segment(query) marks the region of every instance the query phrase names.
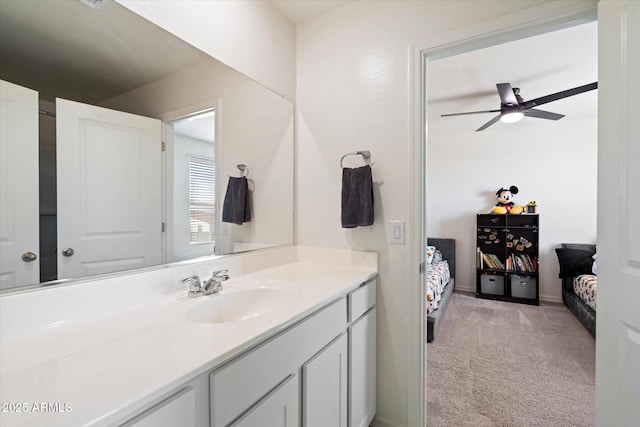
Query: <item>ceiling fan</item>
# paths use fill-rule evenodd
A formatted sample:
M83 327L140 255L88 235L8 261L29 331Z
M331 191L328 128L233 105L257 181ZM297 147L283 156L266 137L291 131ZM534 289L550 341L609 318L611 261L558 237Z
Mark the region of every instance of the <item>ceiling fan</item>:
M511 83L500 83L496 85L501 102L500 109L446 114L440 115L443 117L497 112L500 113L475 131L482 131L495 123L499 120L506 123L512 123L521 120L524 116L552 120L560 120L564 115L538 109L534 107L592 90L597 89L598 83L594 82L589 84L562 91L527 101L524 101L520 94L520 88L512 88Z

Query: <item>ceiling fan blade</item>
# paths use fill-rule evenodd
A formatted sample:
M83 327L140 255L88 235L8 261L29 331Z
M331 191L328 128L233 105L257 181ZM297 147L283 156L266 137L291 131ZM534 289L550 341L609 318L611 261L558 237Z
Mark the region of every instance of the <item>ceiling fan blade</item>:
M487 110L468 112L458 113L442 114L441 117L458 116L463 115L467 115L485 113L489 113L500 112L501 110L499 109L497 110Z
M439 97L431 97L427 100L429 104L434 103L439 103L455 101L466 101L479 99L484 98L495 97L495 90L490 91L478 91L471 93L453 96Z
M525 109L527 109L568 97L596 89L597 89L599 83L596 82L577 87L545 96L531 100L526 101L522 104Z
M531 108L524 111L525 116L530 117L545 119L554 120L558 120L566 116L564 115L555 113L543 110Z
M476 132L481 131L487 128L500 120L501 115L499 114L492 119L476 130Z
M519 103L515 95L512 87L510 83L500 83L496 84L501 101L502 104L509 105L518 105Z

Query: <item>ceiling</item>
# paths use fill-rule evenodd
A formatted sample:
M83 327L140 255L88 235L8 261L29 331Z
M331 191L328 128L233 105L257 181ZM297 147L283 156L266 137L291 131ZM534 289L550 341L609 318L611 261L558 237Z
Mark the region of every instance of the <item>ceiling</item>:
M42 1L38 0L0 1L0 78L38 90L45 100L59 96L83 102L97 103L202 61L211 59L207 55L114 2L109 2L97 11L76 0ZM522 97L526 100L597 81L597 23L590 23L429 62L428 73L429 134L460 132L472 132L494 116L487 114L441 118L439 114L492 109L500 107L495 84L506 82L520 88ZM567 115L558 122L529 118L510 126L554 126L566 120L597 115L597 90L544 105L543 109ZM273 4L294 22L300 22L343 6L352 1L272 0ZM497 132L508 125L498 122L483 132Z
M0 78L37 90L43 99L52 100L57 96L82 102L96 103L128 91L202 61L210 60L209 56L132 12L115 2L108 2L97 10L76 0L59 0L53 1L31 0L11 1L1 0L0 8Z
M297 24L311 18L325 13L353 2L355 0L270 0L291 22Z
M213 110L203 113L173 122L173 128L174 134L181 135L207 142L214 143L215 139L215 112Z
M521 95L525 101L597 81L597 23L593 22L573 27L429 62L427 82L428 92L428 113L429 135L446 134L465 132L471 133L498 114L492 113L441 118L440 114L496 109L500 109L500 100L496 88L496 83L511 83L512 87L519 87ZM496 123L482 132L500 132L508 127L543 126L551 129L571 120L597 116L597 90L542 105L540 109L566 115L559 122L526 117L516 124Z
M40 0L1 0L0 8L0 78L38 91L42 99L52 101L57 97L96 104L205 60L211 60L209 56L130 11L114 1L104 1L97 10L77 0L44 1ZM345 5L353 1L315 0L273 0L273 4L292 22L297 23Z

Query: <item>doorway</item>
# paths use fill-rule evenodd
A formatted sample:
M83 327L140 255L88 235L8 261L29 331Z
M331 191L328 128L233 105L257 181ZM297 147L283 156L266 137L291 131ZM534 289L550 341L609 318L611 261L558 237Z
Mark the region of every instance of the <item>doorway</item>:
M553 88L543 83L554 75L570 72L561 65L552 66L548 74L543 76L533 71L529 75L523 74L515 84L508 75L515 74L511 61L519 62L516 55L501 59L504 66L502 77L496 77L489 83L483 81L483 73L473 73L483 59L490 59L505 40L504 35L423 50L421 69L425 78L419 83L423 90L423 132L424 155L422 168L425 190L422 209L422 237L454 237L457 244L456 290L475 292L475 213L487 213L495 203L495 193L498 188L519 183L530 191L518 200L521 204L542 199L550 214L553 207L563 205L552 196L558 194L557 177L552 179L549 171L560 173L566 181L578 162L569 168L561 161L571 155L576 161L583 154L588 157L582 159L587 166L578 173L587 180L576 184L587 212L583 223L564 225L559 221L550 221L547 214L546 237L554 235L562 241L595 241L596 215L597 119L597 109L572 115L572 121L592 122L591 126L582 128L585 138L575 138L560 147L549 140L550 132L563 132L546 123L520 123L520 134L515 134L500 122L482 132L473 132L494 116L462 116L458 118L439 118L440 114L493 109L499 108L500 103L495 84L505 81L521 87L525 100L570 88L556 81L561 87ZM510 34L508 44L526 45L534 42L536 38L549 39L559 30L578 34L589 26L598 28L593 16L586 20L582 17L567 24L549 25ZM559 242L549 238L544 249L547 269L541 294L543 300L561 303L560 286L556 295L553 285L559 283L553 246ZM597 73L597 34L594 34L590 69ZM447 81L433 82L448 65ZM597 80L597 76L584 73L585 83ZM549 104L547 110L565 109L565 105ZM467 66L461 65L460 59L466 55L471 59ZM462 87L462 79L473 83L472 89ZM579 144L586 139L587 148ZM592 95L590 103L597 105ZM584 101L580 107L589 107ZM519 182L502 182L515 179Z
M167 122L167 200L166 204L168 229L167 234L167 262L174 262L213 254L218 231L215 226L216 222L216 193L215 124L216 112L215 108L210 108Z

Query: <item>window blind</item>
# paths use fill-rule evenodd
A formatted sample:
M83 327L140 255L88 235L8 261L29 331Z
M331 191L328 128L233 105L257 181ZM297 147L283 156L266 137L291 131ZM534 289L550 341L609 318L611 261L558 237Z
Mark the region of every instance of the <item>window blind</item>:
M213 158L190 155L189 164L189 202L190 224L190 243L213 243L215 239L215 166Z

